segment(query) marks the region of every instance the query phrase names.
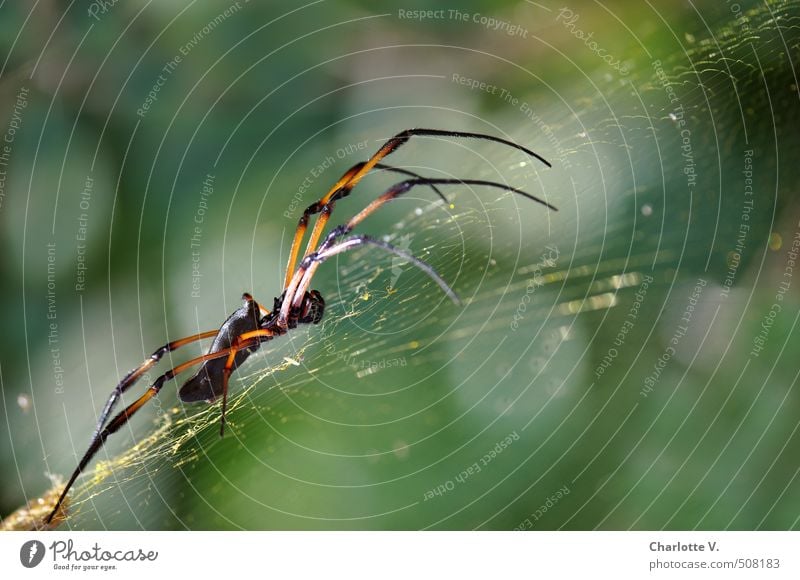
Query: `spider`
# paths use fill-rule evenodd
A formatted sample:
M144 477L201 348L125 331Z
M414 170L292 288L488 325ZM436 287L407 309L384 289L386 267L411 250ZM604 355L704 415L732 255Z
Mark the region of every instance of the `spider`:
M363 246L369 246L394 254L425 272L454 303L460 303L455 293L430 265L387 242L364 235L348 236L355 227L384 204L420 185L429 186L442 200L447 201L437 185L465 184L499 188L522 196L557 211L556 207L537 197L515 188L491 181L467 179L427 178L411 171L382 164L380 160L395 151L415 136L470 138L496 142L519 150L550 167L550 163L535 152L508 140L485 134L435 129L414 128L402 131L387 141L366 161L358 163L348 169L320 200L306 208L297 226L289 254L283 292L275 299L272 311L267 310L248 293L243 294L243 304L229 316L218 330L211 330L170 342L158 349L142 363L127 374L113 390L102 410L88 448L62 491L56 504L45 521L48 526L59 510L74 482L101 448L109 436L126 424L137 411L158 393L166 382L196 365L201 365L195 374L180 387L178 394L181 401L187 403L203 401L211 403L221 396L220 436L224 433L229 378L233 372L264 343L282 335L302 324L318 324L324 315L325 302L319 291L308 289L318 267L330 257ZM365 175L373 169L394 172L409 178L392 186L344 224L334 228L322 239L322 234L337 201L347 196ZM207 353L178 365L158 377L141 396L109 420L112 412L122 395L167 353L207 338L214 338ZM319 214L309 238L304 255L296 269L300 248L308 227L310 217Z

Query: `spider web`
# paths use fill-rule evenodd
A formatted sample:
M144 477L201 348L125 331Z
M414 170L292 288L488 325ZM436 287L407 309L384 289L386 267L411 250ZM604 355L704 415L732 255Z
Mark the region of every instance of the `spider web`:
M219 439L219 405L179 405L172 386L107 443L71 492L67 525L76 528L154 529L615 528L792 528L798 525L796 416L795 367L788 358L799 305L788 295L761 357L750 354L784 271L788 244L797 232L796 204L790 194L798 169L776 161L797 156L796 82L786 47L797 45L797 2L764 5L736 20L719 13L714 38L686 38L686 51L641 62L627 82L599 75L564 99L521 123L519 110L492 110L492 122L554 163L548 171L517 152L486 146L437 143L435 161L414 165L398 154L396 163L427 175L496 180L546 198L561 210L554 214L527 200L486 188L448 188L448 205L418 189L369 220L361 231L386 239L431 264L462 298L463 306L454 306L424 273L374 248L350 252L324 265L313 282L328 302L324 321L268 343L234 374L225 438ZM74 464L65 449L82 455L84 442L72 437L91 426L90 409L71 407L69 441L46 446L51 468L67 474ZM180 311L183 334L218 324L225 313L181 308L182 286L160 302ZM333 224L359 210L392 180L377 174L337 206ZM244 231L228 243L252 248L253 287L264 288L262 256L287 253L259 245L260 236ZM743 218L744 166L751 147L760 196L748 218ZM120 374L137 362L138 344L115 345ZM92 383L93 398L103 402L109 368ZM237 273L219 270L225 297L232 296L225 280ZM167 367L200 350L163 361Z

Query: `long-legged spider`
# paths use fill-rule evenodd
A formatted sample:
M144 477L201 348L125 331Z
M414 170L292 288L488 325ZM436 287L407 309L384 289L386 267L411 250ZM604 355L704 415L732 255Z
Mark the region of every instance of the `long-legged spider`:
M233 312L218 330L212 330L183 338L164 345L122 379L112 392L101 413L89 446L70 478L45 523L50 524L73 484L110 435L122 427L145 403L158 394L165 382L172 379L185 370L202 363L196 374L184 383L178 393L182 402L213 401L222 395L220 435L224 432L229 377L261 344L286 333L300 324L319 323L323 316L325 303L318 290L307 290L319 265L334 255L362 246L371 246L396 255L424 271L455 303L459 302L455 293L430 265L389 243L362 234L344 238L361 222L384 204L418 185L429 186L446 201L437 185L463 184L493 187L516 193L556 211L554 206L537 197L515 188L491 181L468 179L427 178L407 170L385 165L379 162L414 136L434 136L483 139L507 145L523 152L551 167L545 159L529 149L507 140L485 134L417 128L402 131L390 139L370 158L350 167L321 199L307 208L300 219L292 242L282 295L274 299L273 311L267 310L249 294L243 294L244 304ZM336 227L317 245L336 202L349 194L364 176L373 169L397 172L410 178L392 186L343 225ZM176 366L157 378L140 397L110 420L109 416L123 394L167 353L206 338L214 338L207 353ZM308 226L309 217L320 214L311 233L304 256L295 270L301 244Z

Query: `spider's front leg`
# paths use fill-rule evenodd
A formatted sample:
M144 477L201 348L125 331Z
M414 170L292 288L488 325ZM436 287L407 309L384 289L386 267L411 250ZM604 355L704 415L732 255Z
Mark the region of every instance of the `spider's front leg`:
M298 306L318 265L328 257L364 244L378 246L387 251L400 255L397 248L389 244L379 243L367 236L359 236L357 244L347 244L334 253L330 252L341 238L347 235L360 223L386 203L406 193L416 186L452 185L457 184L485 186L504 190L517 194L536 202L552 210L557 211L556 207L544 200L516 188L499 183L484 180L437 178L416 178L400 182L392 186L353 217L348 222L333 229L315 251L304 258L286 289L278 318L279 322L287 318L291 309ZM430 266L413 257L415 264L432 276L454 301L458 301L451 289L445 284L439 283L440 278ZM337 245L342 246L343 242Z
M290 250L290 254L286 269L284 288L289 285L299 253L301 244L308 227L310 217L317 214L321 214L314 226L307 245L305 255L307 255L313 251L334 208L335 202L349 195L360 179L353 179L356 175L365 173L364 168L368 161L356 163L344 173L322 198L305 209L297 225ZM412 171L379 163L373 163L370 168L397 173L411 177L420 178L420 175ZM446 199L440 190L434 185L429 185L439 198L446 202Z
M354 165L341 177L326 195L307 209L300 221L294 239L286 272L283 299L278 309L277 326L288 329L292 309L300 306L314 270L310 257L325 255L327 251L333 248L338 239L350 232L355 226L385 203L406 192L416 185L425 185L431 187L446 201L435 186L447 184L467 184L494 187L513 192L544 205L552 210L558 210L553 205L537 197L507 185L484 180L427 178L404 170L399 170L381 165L380 161L406 143L414 136L452 137L484 140L510 146L551 167L550 163L532 150L508 140L485 134L444 130L415 128L405 130L386 141L367 161ZM317 247L322 232L332 212L335 202L348 194L372 168L382 168L400 172L414 177L393 186L369 204L345 225L337 228ZM321 213L310 236L305 255L297 271L292 272L299 252L299 246L305 233L310 215ZM376 246L370 238L361 238L357 245L369 244ZM396 248L381 246L385 250L398 254ZM347 249L356 246L348 244Z
M308 208L301 219L296 231L289 262L288 262L284 287L289 286L293 269L298 255L299 245L305 232L310 215L318 213L322 214L316 223L308 242L305 255L307 256L314 251L333 209L334 203L341 198L346 197L367 173L374 169L381 169L401 173L422 180L429 186L446 202L445 198L437 188L434 180L427 179L413 172L384 165L381 161L416 136L465 138L483 140L502 144L518 150L550 167L550 163L540 155L521 145L502 138L479 133L419 128L413 128L404 130L387 140L367 161L359 163L350 168L319 201Z

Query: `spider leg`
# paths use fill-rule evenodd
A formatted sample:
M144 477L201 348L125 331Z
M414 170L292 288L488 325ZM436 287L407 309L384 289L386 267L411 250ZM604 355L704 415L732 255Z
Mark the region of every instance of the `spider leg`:
M215 337L219 330L212 330L173 341L163 346L158 349L140 365L128 373L113 390L101 413L96 427L92 436L92 440L95 438L102 428L122 394L126 391L138 381L144 373L157 363L167 353L176 350L182 346L207 338Z
M310 217L319 213L323 213L316 223L307 245L306 256L314 249L333 208L335 201L349 195L355 184L347 186L348 181L368 162L359 162L346 171L322 199L306 208L298 223L291 246L289 260L287 264L284 288L289 285L296 263L301 243L307 229ZM418 174L411 171L379 163L375 163L374 168L398 173L413 177L422 177ZM446 199L440 190L434 185L429 185L442 200L446 202Z
M397 173L415 178L425 179L422 175L412 171L380 163L377 163L374 167L381 170ZM444 203L447 203L447 199L438 187L433 184L427 184L437 195Z
M402 131L387 141L368 161L354 165L342 176L323 198L308 208L301 219L292 247L292 251L287 267L284 288L287 292L292 278L292 272L296 263L300 242L307 228L308 216L318 213L322 214L318 219L308 243L305 256L308 256L314 249L331 214L333 207L333 202L348 195L351 191L366 174L374 168L379 166L382 159L393 152L407 142L412 136L436 136L480 139L500 143L515 148L544 163L548 167L552 167L548 161L533 151L511 141L489 135L477 133L418 128L413 128Z
M547 167L551 167L550 163L541 156L529 149L514 142L493 136L478 133L419 128L415 128L402 131L390 139L365 163L349 177L346 186L352 189L364 175L379 163L383 158L392 153L404 144L413 136L436 136L480 139L500 143L515 148L544 163ZM321 205L327 203L337 192L333 191L320 200Z
M370 245L401 257L427 274L445 293L456 305L461 303L457 295L439 275L434 268L424 261L401 249L389 243L364 235L357 235L342 241L321 251L313 253L304 259L300 267L304 272L298 289L303 288L305 292L318 266L332 256L366 245Z
M558 211L556 207L537 197L515 188L499 183L484 180L462 179L428 178L421 177L400 182L392 186L353 217L344 225L338 226L331 231L317 250L316 254L321 254L329 248L340 238L348 234L361 222L387 202L407 192L417 185L438 185L457 184L478 185L492 187L515 193L541 204L553 210ZM298 306L311 279L305 276L306 267L301 264L287 287L284 301L278 319L279 323L287 319L289 310L293 306Z
M346 226L347 230L340 235L344 235L385 203L407 192L416 185L445 184L454 184L477 185L493 187L518 194L545 206L554 211L558 211L555 206L535 196L518 189L502 184L486 180L433 178L418 178L401 182L392 186L350 220Z
M295 266L301 243L307 229L310 216L324 211L324 205L323 200L334 195L338 191L363 167L363 163L359 163L347 170L331 188L324 198L306 208L298 223L293 240L286 272L286 277L284 286L288 286L290 278Z
M558 211L555 206L533 195L513 187L491 181L470 179L426 178L418 178L396 183L349 220L346 224L332 230L317 250L317 254L329 247L339 238L351 232L356 226L386 203L407 192L415 186L437 184L454 184L477 185L496 188L515 193L541 204L554 211Z
M308 241L304 255L306 256L314 251L333 210L336 201L350 194L352 190L358 182L358 181L351 181L340 187L331 195L329 199L324 198L315 204L319 208L320 216L317 220ZM420 175L408 170L397 168L383 164L376 163L373 167L378 169L395 172L415 177L421 179L425 179ZM446 204L447 200L438 188L433 184L427 183ZM350 169L360 171L367 162L361 162ZM287 269L287 278L290 270Z
M230 352L227 357L225 366L223 370L223 393L221 407L220 437L224 436L224 430L226 419L226 415L228 391L229 378L232 372L236 353L241 349L240 344L254 338L265 337L274 337L276 332L266 329L260 329L248 332L237 337L234 342Z
M132 416L148 401L160 391L164 383L190 367L205 361L228 356L231 351L252 347L260 341L256 339L250 339L239 344L235 347L226 348L213 353L209 353L182 363L158 377L142 396L120 412L99 431L93 438L90 445L72 474L53 509L44 523L49 524L59 509L68 492L78 477L101 448L109 436L118 430L129 421Z

